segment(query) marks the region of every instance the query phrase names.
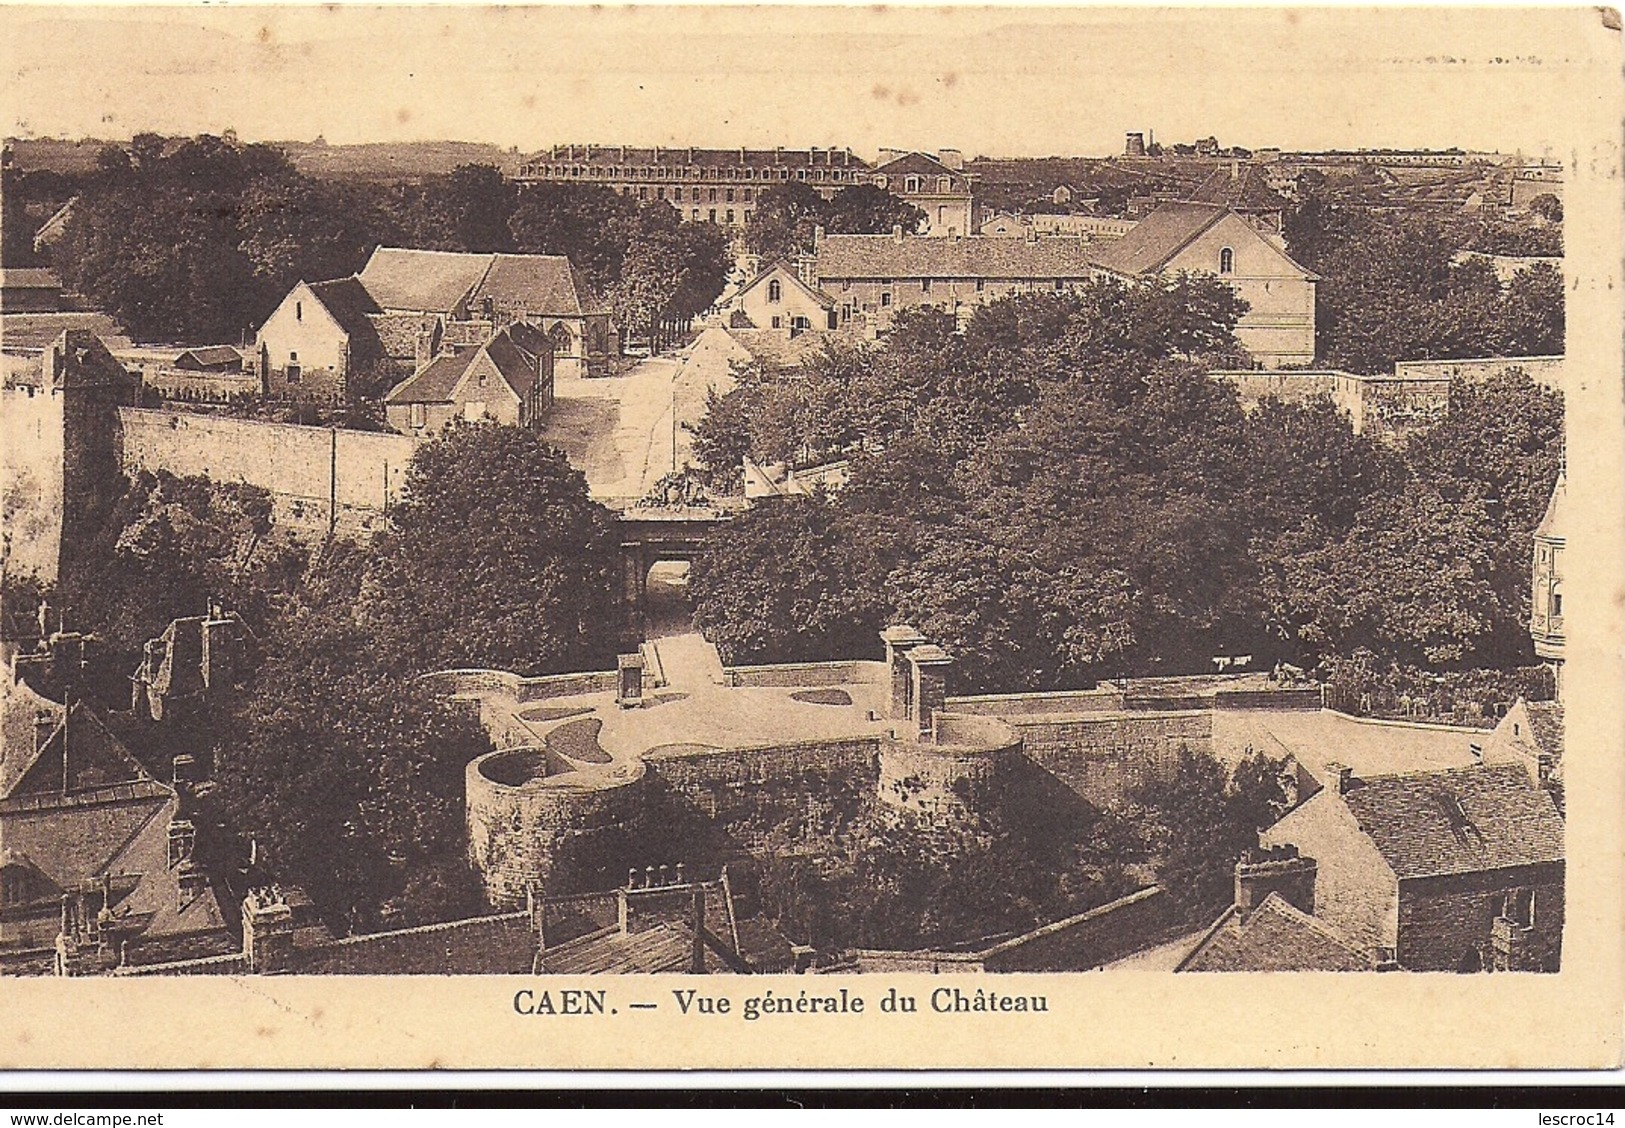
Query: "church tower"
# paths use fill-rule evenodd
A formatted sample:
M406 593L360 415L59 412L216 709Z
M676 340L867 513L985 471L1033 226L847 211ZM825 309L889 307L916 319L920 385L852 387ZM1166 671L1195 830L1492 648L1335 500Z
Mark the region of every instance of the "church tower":
M1534 534L1533 583L1530 630L1537 656L1553 666L1559 702L1563 699L1565 640L1563 596L1563 559L1566 536L1566 470L1559 475L1546 512Z

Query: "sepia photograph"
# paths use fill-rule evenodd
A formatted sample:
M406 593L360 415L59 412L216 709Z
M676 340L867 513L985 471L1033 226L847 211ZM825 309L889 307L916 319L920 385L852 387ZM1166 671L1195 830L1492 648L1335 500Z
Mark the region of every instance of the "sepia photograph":
M0 153L0 1065L244 1065L362 1060L309 1048L294 1035L120 1049L111 1014L76 1049L32 1049L26 1016L100 996L156 1017L185 1004L234 1029L268 1000L313 1048L354 1028L317 1032L325 1007L396 1025L377 999L419 998L448 1025L479 1025L490 1052L378 1036L376 1064L682 1064L758 1060L738 1045L789 1046L792 1022L823 1048L759 1051L777 1064L893 1064L951 1028L937 1048L955 1064L1117 1064L1115 1052L1071 1040L1098 1007L1132 1016L1156 997L1162 1050L1130 1050L1137 1064L1268 1064L1228 1058L1220 998L1352 1029L1398 1028L1349 1052L1282 1032L1277 1050L1323 1065L1424 1062L1491 1017L1557 994L1590 1002L1461 1066L1618 1062L1622 922L1619 913L1620 272L1618 14L1600 9L1373 11L1113 8L5 7L4 152ZM526 1058L525 1042L591 1038L561 1057ZM1455 1035L1402 1029L1429 1005Z

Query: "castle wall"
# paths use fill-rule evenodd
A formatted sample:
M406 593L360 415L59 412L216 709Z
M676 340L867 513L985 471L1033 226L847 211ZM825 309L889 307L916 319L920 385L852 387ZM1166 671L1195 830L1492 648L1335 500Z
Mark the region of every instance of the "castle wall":
M1013 726L982 717L955 717L939 714L935 718L940 745L885 741L879 747L877 793L881 802L932 821L957 820L973 817L999 802L1011 757L1020 754L1022 744Z
M64 491L63 403L61 395L35 387L6 387L0 395L0 506L4 506L0 522L3 537L0 564L8 574L36 574L45 582L57 577L63 527Z
M883 663L859 661L824 662L730 667L724 669L725 684L730 687L773 687L794 688L849 685L875 682L881 679L885 672Z
M479 757L466 768L466 813L470 862L483 877L487 897L495 907L523 905L527 890L545 890L549 895L602 885L607 878L624 874L644 824L647 806L642 765L623 765L613 773L582 774L579 782L560 784L543 775L519 783L502 783L485 774L492 764L523 750L509 749Z
M1123 800L1137 785L1172 778L1182 747L1201 754L1212 752L1213 714L1208 710L1182 710L1169 712L1117 713L1048 718L1004 717L1005 721L1021 735L1026 757L1053 776L1066 787L1096 807L1109 807Z
M122 429L122 463L126 472L164 470L178 476L205 475L220 482L240 482L265 488L273 494L279 521L294 527L325 529L330 520L367 526L399 499L417 440L401 435L223 418L187 413L120 407L117 416Z

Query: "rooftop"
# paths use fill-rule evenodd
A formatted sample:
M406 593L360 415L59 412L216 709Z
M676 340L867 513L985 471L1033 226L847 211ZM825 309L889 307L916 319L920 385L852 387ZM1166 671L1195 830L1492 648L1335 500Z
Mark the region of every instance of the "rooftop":
M1190 972L1328 971L1371 971L1372 959L1323 922L1291 905L1277 893L1272 893L1245 918L1231 905L1174 970Z
M357 278L373 302L386 311L448 312L461 303L483 279L493 260L494 255L434 251L379 246L374 252Z
M882 235L825 235L815 250L813 274L819 280L850 278L876 279L943 278L1022 280L1060 278L1085 280L1096 275L1095 246L1084 241L1057 237L1033 240L1015 239L992 236L940 237Z

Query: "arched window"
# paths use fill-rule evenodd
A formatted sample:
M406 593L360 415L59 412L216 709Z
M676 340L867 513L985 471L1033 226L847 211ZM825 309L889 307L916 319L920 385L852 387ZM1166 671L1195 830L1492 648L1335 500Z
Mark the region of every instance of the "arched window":
M782 293L782 288L779 280L773 278L768 285L768 301L771 303L777 303L781 301Z
M951 177L945 176L940 176L937 182L937 190L939 194L949 194L952 190L952 182Z
M905 178L905 191L911 193L918 193L921 189L921 180L919 176L912 175Z
M1226 247L1221 249L1219 270L1220 274L1229 274L1233 273L1234 265L1234 254L1231 248Z

